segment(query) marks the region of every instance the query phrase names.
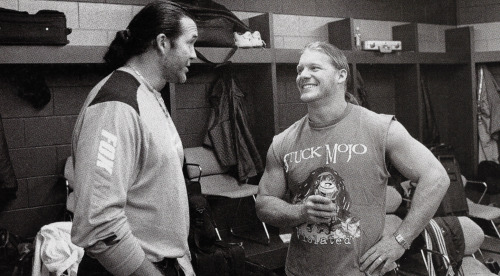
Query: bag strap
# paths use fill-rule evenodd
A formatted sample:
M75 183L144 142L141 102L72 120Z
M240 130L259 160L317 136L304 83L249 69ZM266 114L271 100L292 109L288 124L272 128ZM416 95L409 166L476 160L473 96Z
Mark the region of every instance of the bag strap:
M224 59L222 63L218 64L206 58L202 53L195 49L196 54L198 59L199 59L204 62L213 65L215 65L216 68L226 64L230 62L229 60L235 53L238 48L238 47L234 46L236 47L231 48L231 50Z

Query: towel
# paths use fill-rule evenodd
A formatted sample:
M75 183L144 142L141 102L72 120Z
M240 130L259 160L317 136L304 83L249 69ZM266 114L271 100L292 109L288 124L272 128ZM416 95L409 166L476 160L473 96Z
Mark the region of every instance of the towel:
M43 226L36 236L35 245L35 252L33 265L32 276L42 276L55 275L53 273L58 276L62 275L66 275L70 276L77 275L78 266L81 261L84 254L84 249L75 245L71 242L71 232L72 222L56 222Z

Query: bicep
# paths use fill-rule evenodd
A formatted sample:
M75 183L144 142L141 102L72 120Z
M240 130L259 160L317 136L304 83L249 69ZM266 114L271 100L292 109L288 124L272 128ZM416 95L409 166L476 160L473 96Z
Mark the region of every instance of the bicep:
M285 175L282 167L271 146L267 153L265 170L261 179L259 183L259 187L258 196L271 196L281 198L285 197L286 191L286 184Z
M387 146L387 154L391 162L399 172L413 182L418 182L420 178L429 174L434 171L441 171L442 165L428 149L421 143L411 136L401 123L397 121L393 121L390 126L388 131Z

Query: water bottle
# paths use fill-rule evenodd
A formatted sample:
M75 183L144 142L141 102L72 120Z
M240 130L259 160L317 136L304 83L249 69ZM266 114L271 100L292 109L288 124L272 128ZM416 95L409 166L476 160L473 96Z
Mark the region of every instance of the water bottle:
M355 29L354 40L355 38L355 47L357 50L361 50L362 49L361 44L361 36L360 29L361 28L357 27Z

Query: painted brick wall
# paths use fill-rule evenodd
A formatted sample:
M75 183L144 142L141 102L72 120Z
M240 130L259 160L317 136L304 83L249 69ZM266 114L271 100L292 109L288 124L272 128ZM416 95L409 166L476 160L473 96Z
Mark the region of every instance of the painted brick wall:
M474 26L474 41L475 51L481 52L488 51L500 51L500 0L457 0L457 23L461 26Z
M493 22L500 21L500 0L457 0L457 24L459 25L480 23Z
M316 16L339 17L347 17L367 19L398 21L407 21L424 23L443 24L456 24L456 0L386 0L382 1L362 0L352 0L348 1L338 0L254 0L250 1L240 0L217 0L216 2L224 5L229 9L235 11L264 12L269 12L281 14L310 15ZM51 2L66 2L97 3L135 5L144 5L152 0L54 0ZM0 0L0 5L2 2L15 1L25 1L23 0Z
M10 202L0 214L0 225L22 236L30 237L34 235L42 225L62 219L64 212L65 190L62 178L64 163L70 152L71 135L77 115L86 96L92 87L103 76L93 69L85 66L32 66L0 66L0 110L10 155L16 176L19 181L19 188L16 199ZM51 101L41 109L36 109L27 101L17 96L19 85L16 78L35 71L44 75L51 94Z
M84 45L107 46L115 38L116 31L125 29L128 23L137 12L141 9L142 5L109 4L120 2L107 0L74 2L64 1L12 0L0 0L0 7L10 8L33 13L43 9L52 9L64 12L67 19L67 26L72 29L72 33L67 36L71 45ZM299 49L309 42L317 40L328 40L328 33L326 24L352 15L347 7L341 8L341 4L336 6L341 10L346 10L343 17L301 15L290 10L288 14L273 14L275 41L275 48L286 48ZM392 26L403 24L413 21L411 17L401 21L388 21L370 20L370 18L377 18L377 16L363 16L369 19L356 19L355 23L361 29L362 40L392 40ZM425 45L422 49L429 52L444 51L444 35L431 35L432 41L426 40ZM236 15L244 21L262 12L235 11ZM265 9L251 5L245 10L274 11L273 7L264 4ZM227 8L241 9L242 6L249 5L254 1L244 1L245 5L236 6L234 2L239 1L228 1ZM450 26L430 25L427 29L432 33ZM388 10L390 6L386 3L382 7ZM392 3L400 9L400 4ZM309 5L311 1L305 2L305 6ZM136 1L129 1L129 3L139 3ZM320 6L321 1L315 4ZM375 12L377 7L372 7ZM379 17L383 19L384 15Z
M52 222L62 220L65 208L64 164L71 151L71 136L77 116L86 97L93 86L106 75L102 66L78 65L34 65L24 66L2 65L0 69L0 112L11 159L19 185L16 199L9 202L4 209L0 210L0 227L6 228L19 235L32 238L42 226ZM198 146L202 143L207 124L210 108L208 100L208 87L215 77L213 73L194 76L185 84L176 86L176 93L183 96L176 99L177 114L175 122L182 140L184 147ZM17 95L19 86L17 79L31 72L41 73L45 78L51 93L51 101L41 109L37 109ZM216 198L210 198L219 228L222 232L226 231L238 202L234 200L223 200ZM242 210L245 220L235 223L240 226L247 226L256 222L252 201L244 200ZM242 77L241 81L246 84L250 81ZM243 75L250 75L247 71Z
M474 29L474 45L475 51L479 52L494 51L500 51L500 21L498 22L481 23L461 25L458 27L472 26Z

